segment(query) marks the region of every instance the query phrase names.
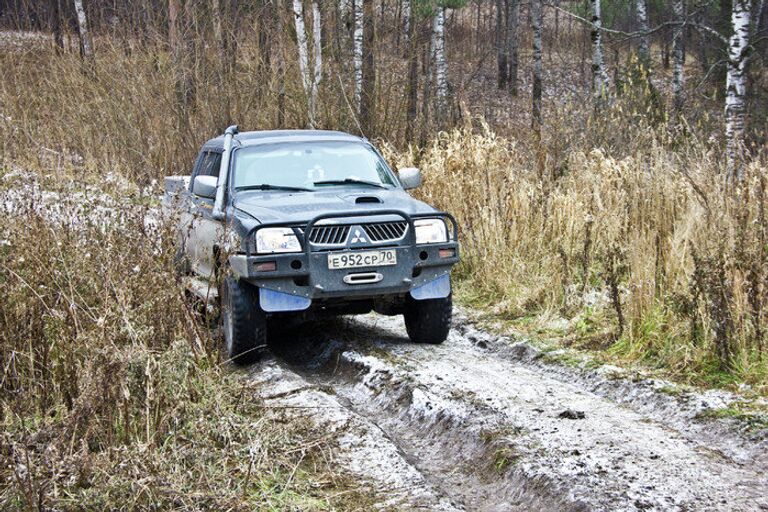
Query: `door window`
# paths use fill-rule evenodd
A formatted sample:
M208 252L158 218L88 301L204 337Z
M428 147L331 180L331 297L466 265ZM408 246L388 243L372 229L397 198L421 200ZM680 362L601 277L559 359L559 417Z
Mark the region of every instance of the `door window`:
M215 152L207 152L203 155L198 174L200 176L214 176L218 177L221 163L221 153Z

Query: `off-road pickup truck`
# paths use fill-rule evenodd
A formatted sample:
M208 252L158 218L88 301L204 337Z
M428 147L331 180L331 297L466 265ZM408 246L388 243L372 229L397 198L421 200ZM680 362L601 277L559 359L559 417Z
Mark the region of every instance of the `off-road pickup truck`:
M227 357L240 364L257 359L266 343L267 327L287 314L307 319L321 315L365 314L373 310L383 315L403 315L410 340L420 343L442 344L449 331L452 311L450 269L459 260L456 219L412 197L405 191L421 185L420 170L406 167L394 174L378 151L365 139L335 131L297 130L241 132L233 125L222 135L203 144L191 176L167 176L165 201L179 211L177 263L198 296L217 299Z

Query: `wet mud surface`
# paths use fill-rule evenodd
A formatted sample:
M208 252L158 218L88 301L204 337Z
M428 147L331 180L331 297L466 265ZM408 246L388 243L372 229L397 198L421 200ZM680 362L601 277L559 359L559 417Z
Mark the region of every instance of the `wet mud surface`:
M697 411L725 399L718 394L672 397L659 392L653 382L637 382L617 377L604 370L587 372L543 362L534 348L524 343L512 343L475 328L460 313L449 338L442 346L419 345L408 342L401 318L372 315L319 322L282 330L271 337L271 356L247 370L246 377L271 412L304 416L333 439L337 464L370 487L382 509L403 510L768 510L768 458L764 436L744 433L721 422L698 420Z

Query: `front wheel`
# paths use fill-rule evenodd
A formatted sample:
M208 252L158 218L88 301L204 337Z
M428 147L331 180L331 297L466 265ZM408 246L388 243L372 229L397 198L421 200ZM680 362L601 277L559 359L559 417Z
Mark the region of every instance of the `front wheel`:
M258 289L248 283L231 276L225 276L222 281L220 290L221 308L221 321L226 353L227 357L238 365L250 364L260 359L266 346L267 325L266 316L258 304Z
M448 297L440 299L416 300L411 297L407 298L405 306L404 317L406 329L409 337L412 341L418 343L439 344L444 342L449 332L452 315L452 298L450 294Z

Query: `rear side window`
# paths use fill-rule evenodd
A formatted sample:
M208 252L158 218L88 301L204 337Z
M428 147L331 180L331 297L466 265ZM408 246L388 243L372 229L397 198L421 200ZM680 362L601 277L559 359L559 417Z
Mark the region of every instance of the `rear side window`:
M215 152L207 152L203 154L199 169L198 176L214 176L218 177L221 163L221 153Z

